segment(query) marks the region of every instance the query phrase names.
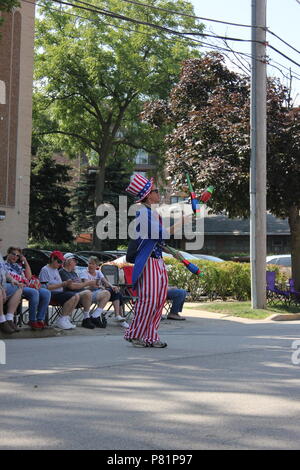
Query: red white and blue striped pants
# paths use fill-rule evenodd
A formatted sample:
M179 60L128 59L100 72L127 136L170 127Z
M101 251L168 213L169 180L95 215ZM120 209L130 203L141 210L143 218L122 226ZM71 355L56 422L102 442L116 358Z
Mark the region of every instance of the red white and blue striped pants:
M168 278L166 268L162 258L158 259L150 257L147 261L142 274L138 280L137 289L138 299L135 306L134 318L130 326L126 331L124 339L141 339L150 344L160 340L158 330L167 293L168 283Z

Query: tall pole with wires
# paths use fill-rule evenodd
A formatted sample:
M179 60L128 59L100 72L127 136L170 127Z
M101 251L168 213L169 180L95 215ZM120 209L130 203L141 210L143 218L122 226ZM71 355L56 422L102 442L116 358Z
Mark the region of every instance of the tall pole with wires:
M251 83L251 152L250 175L250 247L251 269L251 298L252 308L266 308L266 261L266 0L252 0L252 60Z

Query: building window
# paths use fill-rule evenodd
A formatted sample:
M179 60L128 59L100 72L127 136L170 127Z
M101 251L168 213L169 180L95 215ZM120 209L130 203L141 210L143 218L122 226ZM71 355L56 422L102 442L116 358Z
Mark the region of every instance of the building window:
M145 151L141 149L137 152L135 159L135 163L140 165L149 164L149 154Z

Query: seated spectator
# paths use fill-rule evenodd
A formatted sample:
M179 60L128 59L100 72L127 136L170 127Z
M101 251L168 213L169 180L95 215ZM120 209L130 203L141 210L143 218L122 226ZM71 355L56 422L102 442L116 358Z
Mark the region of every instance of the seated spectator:
M106 293L105 299L102 309L105 305L109 300L113 303L115 317L115 321L119 322L124 328L128 328L129 326L125 319L121 314L122 295L120 293L118 287L112 285L107 281L99 268L100 263L99 259L95 256L91 256L88 260L88 269L81 274L81 277L84 281L88 280L95 281L97 285L88 288L91 289L93 297L92 298L93 302L98 302L98 298L103 298L103 294Z
M64 256L60 251L56 250L51 253L50 256L49 264L43 267L40 272L39 277L41 284L46 286L51 293L51 298L50 303L55 303L62 306L62 316L59 317L56 322L56 326L62 329L69 329L76 328L76 325L73 325L70 320L70 316L79 303L81 298L74 291L64 291L64 289L70 285L72 281L62 281L58 269L61 267L64 260Z
M32 276L31 268L22 252L21 248L11 247L7 250L6 267L10 275L19 282L23 284L23 291L22 296L28 301L29 307L29 320L28 325L34 330L42 329L45 328L45 319L48 309L49 301L50 303L51 294L49 290L40 286L39 283L36 283ZM36 288L30 286L30 280L34 280Z
M92 293L90 289L97 287L97 280L86 280L82 281L76 272L76 259L73 253L66 253L64 256L63 268L58 271L63 281L71 281L65 289L66 292L70 291L75 292L80 297L80 301L84 308L82 326L86 328L92 329L96 327L100 327L102 328L106 326L106 322L103 316L103 307L110 297L104 290L100 295L96 297L97 308L90 317L90 309L92 302Z
M0 332L7 334L11 334L19 331L19 329L16 325L14 321L14 316L19 305L21 300L22 290L22 285L17 281L10 276L7 270L5 263L0 252ZM5 315L3 307L7 303L7 312ZM1 238L0 242L2 242Z
M183 307L186 297L187 293L186 290L177 288L175 287L168 287L167 294L167 300L171 300L172 301L172 305L169 314L167 315L167 319L174 320L180 320L182 321L186 319L182 317L181 317L178 312L182 312Z

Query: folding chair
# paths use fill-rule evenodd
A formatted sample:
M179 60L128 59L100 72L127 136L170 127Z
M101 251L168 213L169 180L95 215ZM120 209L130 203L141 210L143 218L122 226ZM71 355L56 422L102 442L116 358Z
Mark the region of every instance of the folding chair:
M122 268L124 273L125 283L123 286L124 292L127 299L126 305L128 306L130 310L130 314L133 312L135 303L138 298L137 293L137 291L133 289L132 280L133 266L125 266ZM172 305L172 301L170 300L166 300L164 307L163 313L166 317L167 316L170 310Z
M109 283L120 288L120 293L122 297L124 303L126 299L124 298L122 286L120 283L119 273L119 269L118 266L114 265L109 265L103 264L101 267L101 271L104 276ZM113 308L112 302L110 302L108 308L105 309L107 310L106 315L107 317L111 317L114 313L114 312L110 310ZM124 320L127 320L129 317L122 305Z
M123 269L124 278L125 282L124 284L120 284L122 290L122 294L125 306L129 309L126 313L124 310L124 316L129 319L129 318L133 312L135 303L138 300L137 291L133 289L132 278L133 270L133 266L125 266L121 269Z
M296 304L299 304L300 302L300 292L295 289L295 283L294 279L289 279L289 287L290 297L290 301Z
M62 315L63 306L59 305L56 301L52 300L51 299L48 307L48 311L46 315L45 322L46 324L50 326L51 325L56 321L58 317Z
M266 274L266 283L267 302L271 305L277 305L281 303L287 303L287 305L290 301L290 290L286 290L284 291L280 289L277 288L275 284L276 272L274 271L267 271Z

